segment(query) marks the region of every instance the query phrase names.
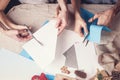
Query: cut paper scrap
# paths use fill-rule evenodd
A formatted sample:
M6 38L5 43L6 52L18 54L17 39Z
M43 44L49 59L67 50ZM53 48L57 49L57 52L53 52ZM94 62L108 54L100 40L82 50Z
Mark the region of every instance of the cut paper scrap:
M90 32L88 37L86 38L90 41L93 42L93 41L97 43L100 43L101 38L101 34L102 30L110 32L111 30L109 28L102 26L94 25L90 25Z
M87 40L92 41L90 42L100 43L101 37L101 33L103 30L108 32L112 31L110 29L104 26L98 26L97 23L97 19L91 23L87 21L90 19L90 18L94 16L95 15L90 12L82 8L80 10L82 18L84 19L87 24L87 28L88 28L90 34L88 35Z
M19 55L20 55L28 59L33 60L31 56L26 52L27 51L23 49L20 53Z
M35 39L33 39L26 43L23 47L29 54L36 63L39 64L40 67L43 68L47 65L48 65L54 60L56 48L57 37L57 33L58 31L56 27L55 28L56 22L55 20L51 20L48 24L46 24L36 32L33 34L39 41L43 43L43 46L38 43Z

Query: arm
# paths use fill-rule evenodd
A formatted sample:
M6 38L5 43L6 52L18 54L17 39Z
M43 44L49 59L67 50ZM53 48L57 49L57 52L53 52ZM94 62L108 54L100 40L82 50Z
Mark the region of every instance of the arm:
M82 29L84 29L84 31L87 35L88 33L88 32L85 21L81 18L80 13L80 8L81 0L71 0L72 6L74 11L75 21L75 27L74 31L80 35L80 36L84 36L83 31L82 33Z
M68 8L66 2L66 0L58 0L58 3L59 5L57 9L59 8L61 10L57 10L58 14L57 12L57 22L56 26L58 29L58 35L62 32L67 25L68 23Z
M66 11L64 12L68 11L67 4L66 5L66 0L58 0L58 3L62 11Z
M9 1L10 0L0 0L0 22L4 24L5 24L4 21L3 16L4 16L3 12L7 5L8 5ZM4 32L3 28L0 26L0 31Z
M15 24L10 21L6 16L3 11L4 11L10 0L0 0L0 22L4 24L6 27L6 28L11 29L9 28L16 29L17 26L19 26Z
M30 35L28 35L28 33L26 33L25 29L26 29L26 26L20 26L20 25L17 25L13 23L6 17L6 15L4 14L4 12L3 12L7 5L7 6L10 0L0 0L0 31L8 36L11 37L19 41L26 41L28 40L31 39L31 36ZM24 31L24 33L26 33L27 35L24 35L24 37L18 35L22 35L23 33L19 33L21 30Z
M80 16L80 8L81 0L71 0L72 6L74 11L75 17L75 18L79 18Z
M105 11L101 12L95 14L94 17L93 17L88 21L90 22L94 21L95 19L99 19L98 20L97 24L100 25L109 26L107 27L112 27L110 24L113 19L117 14L120 10L120 0L118 0L118 2L111 8Z

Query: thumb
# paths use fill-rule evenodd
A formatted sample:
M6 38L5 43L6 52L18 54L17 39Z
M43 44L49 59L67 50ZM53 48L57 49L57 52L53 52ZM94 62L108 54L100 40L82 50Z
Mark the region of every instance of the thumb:
M98 14L95 14L93 17L88 20L88 22L92 22L96 19L98 18Z

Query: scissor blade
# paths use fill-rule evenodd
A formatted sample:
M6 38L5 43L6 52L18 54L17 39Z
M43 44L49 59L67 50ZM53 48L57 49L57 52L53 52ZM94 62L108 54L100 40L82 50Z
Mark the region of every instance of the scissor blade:
M88 45L89 41L88 39L85 46L86 47Z
M28 27L27 25L27 27L28 33L32 35L32 36L39 44L43 46L43 43L38 40L32 33Z
M87 38L89 34L89 32L84 38L83 43L84 43Z
M32 35L35 40L41 45L43 46L43 43L38 40L34 35Z

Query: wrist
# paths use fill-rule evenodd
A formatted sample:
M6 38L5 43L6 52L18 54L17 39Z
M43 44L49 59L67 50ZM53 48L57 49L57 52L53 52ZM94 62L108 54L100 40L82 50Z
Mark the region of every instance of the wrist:
M61 11L64 12L68 12L68 10L67 5L66 7L65 5L61 7Z
M60 4L61 11L66 11L64 12L68 11L68 9L67 5L66 0L58 0L59 6Z
M79 14L81 13L76 12L75 15L75 20L82 19L81 15Z

